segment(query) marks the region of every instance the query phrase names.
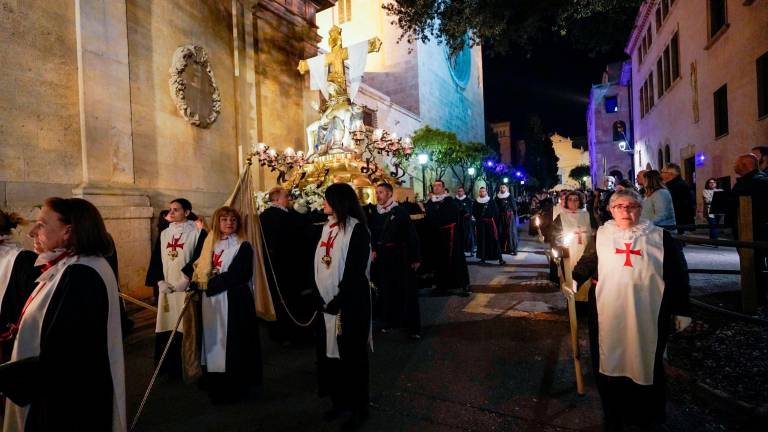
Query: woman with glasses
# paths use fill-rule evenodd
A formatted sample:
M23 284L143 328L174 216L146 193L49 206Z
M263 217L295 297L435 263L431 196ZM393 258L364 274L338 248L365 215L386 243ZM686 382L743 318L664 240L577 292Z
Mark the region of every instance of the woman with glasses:
M689 312L689 284L686 261L679 244L669 233L641 217L642 199L634 190L623 190L614 192L608 206L613 218L598 229L594 250L586 252L574 269L573 277L579 285L591 279L595 287L589 293L590 322L589 326L591 361L604 412L605 430L620 430L627 425L637 425L645 428L664 423L666 398L664 367L661 361L671 329L681 330L690 323Z
M642 204L642 210L641 217L648 220L652 223L663 228L675 226L676 222L672 196L662 181L661 174L655 170L650 170L645 173L645 199Z

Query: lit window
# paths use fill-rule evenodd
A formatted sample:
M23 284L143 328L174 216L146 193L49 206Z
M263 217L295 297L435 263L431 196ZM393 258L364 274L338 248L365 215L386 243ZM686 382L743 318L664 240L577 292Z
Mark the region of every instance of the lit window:
M665 90L664 86L663 75L662 59L660 57L657 61L657 75L656 75L658 79L658 96L660 99L663 95Z
M618 97L616 96L609 96L604 99L605 111L607 113L614 113L619 111L618 102Z
M673 81L680 78L679 48L679 40L678 33L675 33L671 41L671 73Z

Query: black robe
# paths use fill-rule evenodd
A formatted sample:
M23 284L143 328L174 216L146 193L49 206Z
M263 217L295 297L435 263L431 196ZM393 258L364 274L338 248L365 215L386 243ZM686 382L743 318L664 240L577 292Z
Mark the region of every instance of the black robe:
M381 302L383 320L386 327L406 327L414 334L420 333L420 319L418 299L418 286L412 264L420 262L419 241L414 226L406 209L398 205L382 215L374 208L368 219L371 232L372 248L376 255L371 267L371 276L378 289Z
M253 294L249 285L253 274L253 248L249 242L243 242L226 271L218 274L209 279L208 286L203 295L209 297L227 295L227 308L226 373L206 373L204 383L213 401L232 401L244 398L252 385L260 385L263 377L258 322Z
M288 314L288 311L297 320L304 324L311 318L313 309L313 273L312 262L314 251L313 245L306 241L309 222L301 220L298 214L275 207L269 207L259 216L264 236L264 245L268 256L264 259L268 282L276 313L276 321L268 324L271 338L279 342L291 341L306 336L305 328L295 324Z
M473 207L473 214L476 221L477 233L477 246L476 257L481 260L500 260L501 256L499 246L499 234L497 228L496 221L498 214L494 201L490 199L487 203L482 203L475 201Z
M430 250L434 267L435 281L438 290L465 289L469 286L469 275L465 258L462 234L459 228L459 208L454 199L449 196L440 201L428 201L425 205L427 227L433 240L433 244Z
M668 337L674 326L673 315L690 316L690 303L689 298L690 288L686 260L679 243L673 239L669 232L663 231L663 278L665 286L658 318L658 329L659 333L655 350L653 385L639 385L627 377L614 377L605 375L599 372L599 333L600 317L598 316L595 289L590 289L588 304L590 317L589 322L590 354L593 372L601 398L607 430L611 430L625 424L650 425L665 422L666 382L662 357L665 350ZM597 280L598 258L593 245L584 254L573 270L573 279L580 285L591 278Z
M498 211L497 226L499 238L499 246L502 253L511 254L516 254L518 246L517 219L518 214L516 202L514 196L510 193L507 198L500 198L496 195L493 200Z
M179 378L182 374L182 333L177 333L169 349L160 372L165 373L174 378ZM158 238L156 242L150 258L150 262L145 281L146 286L157 286L158 282L165 280L161 255L163 252L160 241L160 236L158 233ZM201 229L191 260L181 269L185 276L191 280L194 271L193 264L199 257L204 243L207 236L207 231ZM167 344L171 336L171 331L155 333L155 363L158 363Z
M460 209L460 217L462 228L464 244L464 253L473 253L476 247L475 234L475 222L473 219L473 206L474 200L467 196L461 200L456 197L456 201Z
M325 307L326 312L332 314L341 313L342 331L338 338L340 359L328 358L326 354L326 345L325 324L322 318L315 320L317 332L317 353L319 396L330 396L335 408L348 408L358 412L366 412L369 401L369 381L368 342L371 318L370 314L371 298L368 278L366 274L369 256L370 234L363 223L357 223L351 235L343 274L339 284L339 292Z
M2 300L2 307L0 307L0 333L6 332L10 325L17 325L21 312L27 300L38 284L34 281L41 275L41 267L35 267L34 265L38 255L32 251L22 250L16 256L14 261L6 290ZM11 356L13 348L13 339L10 339L0 345L0 363L7 361Z
M29 406L25 432L37 431L70 430L108 431L112 430L113 386L107 345L108 299L105 283L96 270L86 265L74 264L65 269L47 308L41 328L40 356L0 365L0 391L18 405ZM83 415L76 415L83 412L85 406L88 411Z

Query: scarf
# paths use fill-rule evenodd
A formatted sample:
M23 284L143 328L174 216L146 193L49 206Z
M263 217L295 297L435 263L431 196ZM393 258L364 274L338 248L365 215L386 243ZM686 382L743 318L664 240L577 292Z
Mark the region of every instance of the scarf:
M503 194L499 192L496 196L501 199L505 199L509 197L510 196L510 192L508 190L507 192Z
M447 197L448 197L448 194L446 193L439 195L432 195L431 200L433 202L440 202Z
M388 202L383 205L377 204L377 210L379 214L383 214L388 212L398 205L398 204L392 197Z
M484 197L479 197L475 200L479 203L484 204L490 201L490 197L491 196L487 195Z

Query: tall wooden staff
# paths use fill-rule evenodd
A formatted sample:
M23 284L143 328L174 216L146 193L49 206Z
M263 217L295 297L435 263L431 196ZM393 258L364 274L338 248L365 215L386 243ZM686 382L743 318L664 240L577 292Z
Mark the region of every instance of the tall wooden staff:
M583 377L580 359L580 352L578 340L578 329L577 316L575 302L575 294L577 290L570 287L566 286L562 258L557 250L553 248L552 254L557 266L561 283L560 288L566 299L568 310L570 329L570 335L577 391L578 395L582 396L585 394L584 389Z

